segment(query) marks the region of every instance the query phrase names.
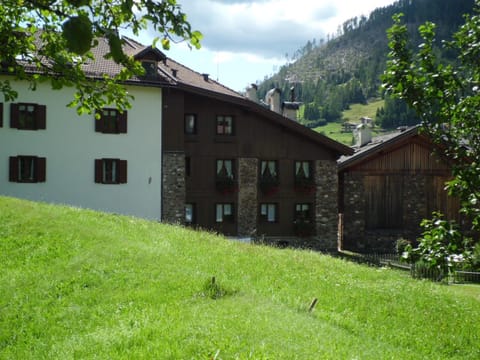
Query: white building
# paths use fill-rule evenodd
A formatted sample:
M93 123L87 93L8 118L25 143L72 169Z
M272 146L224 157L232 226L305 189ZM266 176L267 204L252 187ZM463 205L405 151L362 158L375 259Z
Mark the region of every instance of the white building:
M122 114L113 108L105 109L101 120L96 121L94 115L77 116L76 110L65 106L73 99L73 89L52 90L49 84L40 84L35 91L28 90L28 83L10 80L20 96L12 103L2 103L0 109L0 194L38 201L54 202L153 219L161 219L162 87L166 80L158 72L145 79L134 79L126 86L129 93L134 96L132 108ZM114 71L118 66L99 55L108 50L107 45L101 43L95 50L98 61L89 65L89 75L93 76ZM130 41L127 51L145 56L150 63L161 61L163 55L157 50Z

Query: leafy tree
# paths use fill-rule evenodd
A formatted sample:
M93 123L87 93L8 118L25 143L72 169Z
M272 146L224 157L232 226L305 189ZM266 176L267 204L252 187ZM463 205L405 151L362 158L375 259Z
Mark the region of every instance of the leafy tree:
M113 103L121 109L128 108L131 97L120 83L136 75L143 74L143 69L139 63L124 53L119 32L123 30L129 30L136 35L148 28L153 30L158 36L153 42L154 46L159 40L163 48L168 49L171 42L187 40L191 46L200 47L201 33L192 29L176 0L3 0L0 9L0 64L2 73L12 75L17 79L28 81L32 90L41 82L50 82L52 88L75 87L76 91L74 98L69 105L77 108L78 113L90 113L108 103ZM105 75L101 81L93 81L86 76L81 66L93 58L91 50L97 43L99 37L107 39L110 51L107 56L123 67L120 73L112 78ZM0 90L3 94L5 101L12 101L19 95L11 86L10 80L2 79L0 83ZM34 73L26 71L26 67L35 69Z
M428 22L418 28L423 41L415 55L409 46L409 37L406 26L402 22L402 14L393 16L394 24L388 31L390 51L386 71L383 78L385 88L393 95L405 100L411 107L415 109L421 120L424 131L428 133L434 141L441 145L443 153L452 163L454 179L446 184L450 194L460 197L463 212L470 216L474 229L480 230L480 130L478 115L480 112L480 43L480 0L476 0L473 14L465 17L465 22L454 35L453 40L441 44L457 54L456 62L449 65L440 62L434 49L435 35L435 25Z

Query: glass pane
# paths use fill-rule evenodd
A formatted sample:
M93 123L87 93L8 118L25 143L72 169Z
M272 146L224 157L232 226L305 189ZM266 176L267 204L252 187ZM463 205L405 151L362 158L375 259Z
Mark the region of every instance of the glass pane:
M275 177L277 175L276 170L276 162L274 161L269 161L269 170L271 175Z
M223 208L222 204L217 204L216 207L216 222L223 222Z
M216 171L217 175L221 173L223 166L223 160L217 160Z
M310 176L310 169L309 162L303 162L303 170L306 178L309 178Z
M231 178L232 177L233 177L232 161L230 160L225 160L224 163L224 165L226 169L227 176Z
M186 204L185 207L185 222L188 223L192 223L193 221L193 205L191 204Z
M261 161L261 175L264 175L267 165L267 162L265 161Z
M224 215L227 216L233 215L232 214L232 205L230 204L226 204L222 205L224 206Z
M276 218L276 205L274 204L269 204L268 207L268 215L267 220L270 222L274 222Z
M266 216L268 212L267 207L267 205L265 204L261 204L261 211L260 211L262 216Z
M295 175L298 175L299 173L299 171L301 167L301 162L297 162L299 161L295 162Z

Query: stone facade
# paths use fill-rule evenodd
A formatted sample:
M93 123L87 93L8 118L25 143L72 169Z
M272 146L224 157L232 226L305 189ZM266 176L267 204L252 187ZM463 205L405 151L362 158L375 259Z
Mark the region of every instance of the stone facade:
M184 152L163 152L162 175L162 194L163 198L162 207L162 221L173 223L178 223L183 224L185 215L185 196L186 192L185 177L185 156Z
M238 166L238 180L239 184L238 201L238 236L250 236L255 233L257 221L257 210L258 172L257 173L258 165L258 159L254 158L240 158Z
M315 205L315 211L316 239L314 249L333 251L337 250L338 230L338 176L336 163L332 161L320 160L315 162L315 180L316 184Z
M357 173L347 173L344 174L343 194L344 206L343 248L350 250L354 250L364 252L393 252L395 249L395 244L398 239L403 238L413 241L421 234L420 222L427 214L427 209L426 205L428 202L426 191L427 179L428 175L420 174L409 174L397 175L402 177L403 190L399 189L403 194L402 209L403 207L403 216L402 221L403 225L401 229L366 229L366 203L365 199L364 178L361 172Z

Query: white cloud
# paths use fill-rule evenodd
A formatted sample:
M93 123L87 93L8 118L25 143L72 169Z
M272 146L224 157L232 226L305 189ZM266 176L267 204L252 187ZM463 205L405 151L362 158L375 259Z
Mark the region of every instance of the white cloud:
M275 72L286 62L285 54L291 55L306 44L308 40L326 38L328 34L333 34L342 23L356 16L367 15L376 8L392 4L396 0L294 0L178 0L193 29L203 32L202 50L188 50L182 44L173 46L167 55L199 72L209 73L215 79L236 90L243 90L247 85Z

